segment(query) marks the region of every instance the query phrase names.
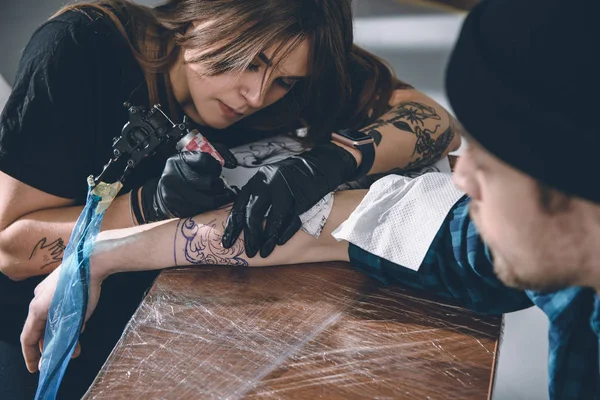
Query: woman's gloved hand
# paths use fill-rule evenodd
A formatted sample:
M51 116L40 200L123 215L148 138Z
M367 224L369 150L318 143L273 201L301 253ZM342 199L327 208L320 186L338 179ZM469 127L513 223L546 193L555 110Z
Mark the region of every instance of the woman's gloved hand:
M166 219L190 217L209 210L213 210L234 200L236 193L224 183L220 176L222 169L221 165L214 157L207 153L196 151L184 151L171 156L167 161L161 177L149 181L141 187L139 194L141 213L136 211L137 190L132 191L132 207L138 223L142 224ZM219 150L225 159L229 159ZM232 154L230 158L235 159Z
M228 219L221 244L226 248L232 247L243 229L245 238L245 249L247 257L254 257L259 250L262 257L270 255L276 245L284 245L301 227L299 215L308 210L327 194L354 176L357 166L354 156L342 148L332 143L317 146L311 150L278 162L261 167L258 171L240 191ZM263 232L263 221L268 210L265 230Z

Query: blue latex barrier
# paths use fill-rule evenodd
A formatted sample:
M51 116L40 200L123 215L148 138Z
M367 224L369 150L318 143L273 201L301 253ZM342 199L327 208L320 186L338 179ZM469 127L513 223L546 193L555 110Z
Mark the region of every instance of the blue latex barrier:
M64 254L56 290L51 305L46 326L38 387L35 400L54 400L67 367L79 338L80 333L84 322L88 303L89 271L89 257L101 226L105 211L116 195L121 186L115 188L103 183L99 184L106 188L113 189L111 195L107 196L98 195L93 186L93 181L88 181L89 188L86 205L78 219Z

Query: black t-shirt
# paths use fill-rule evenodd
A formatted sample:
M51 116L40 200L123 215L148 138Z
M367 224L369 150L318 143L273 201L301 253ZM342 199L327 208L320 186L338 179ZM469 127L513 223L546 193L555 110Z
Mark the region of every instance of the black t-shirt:
M113 137L118 136L129 118L123 103L127 101L148 107L148 96L143 73L128 47L127 43L110 19L97 13L88 13L93 19L78 11L69 11L46 23L36 30L24 51L12 92L0 118L0 170L33 187L59 197L74 199L80 204L84 202L87 191L86 176L99 174L111 155ZM129 180L129 186L160 174L165 160L158 156L140 163Z

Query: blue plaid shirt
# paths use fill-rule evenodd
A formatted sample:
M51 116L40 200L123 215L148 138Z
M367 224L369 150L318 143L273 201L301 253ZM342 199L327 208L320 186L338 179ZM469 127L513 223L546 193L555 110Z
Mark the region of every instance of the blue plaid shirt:
M484 314L499 314L519 310L535 305L541 308L549 320L549 394L551 399L600 399L600 338L600 296L591 288L574 287L551 293L543 293L517 290L506 286L495 277L489 249L482 241L468 214L469 197L462 197L451 210L431 245L420 269L416 272L375 256L353 245L349 249L351 263L360 270L386 283L398 282L416 289L431 292L445 299L460 303L465 307Z

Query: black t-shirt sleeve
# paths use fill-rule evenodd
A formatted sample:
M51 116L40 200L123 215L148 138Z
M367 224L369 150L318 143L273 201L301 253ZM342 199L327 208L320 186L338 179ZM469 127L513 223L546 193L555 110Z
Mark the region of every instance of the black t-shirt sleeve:
M81 188L86 186L86 176L99 172L91 162L90 152L94 152L93 119L95 104L96 69L91 63L90 51L85 32L80 29L80 25L61 21L49 21L35 32L23 53L13 90L0 117L0 170L27 184L50 194L66 198L81 198Z

